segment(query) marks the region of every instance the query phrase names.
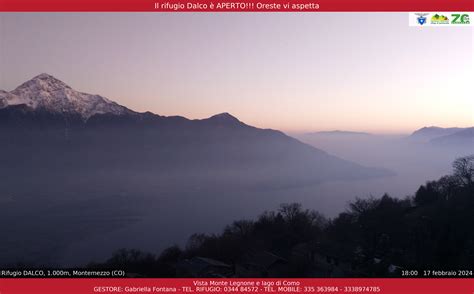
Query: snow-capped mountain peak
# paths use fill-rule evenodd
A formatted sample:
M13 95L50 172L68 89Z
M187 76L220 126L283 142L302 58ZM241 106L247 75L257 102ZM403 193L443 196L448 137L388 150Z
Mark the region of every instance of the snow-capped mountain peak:
M30 109L42 109L53 112L62 113L79 114L85 120L96 114L100 114L109 113L117 115L131 113L132 111L99 95L92 95L76 91L60 80L46 73L43 73L22 84L10 92L0 91L0 109L12 105L26 104Z
M48 74L44 73L38 75L30 80L17 87L14 91L21 91L27 89L40 89L46 91L57 90L66 88L71 89L68 85L52 76Z

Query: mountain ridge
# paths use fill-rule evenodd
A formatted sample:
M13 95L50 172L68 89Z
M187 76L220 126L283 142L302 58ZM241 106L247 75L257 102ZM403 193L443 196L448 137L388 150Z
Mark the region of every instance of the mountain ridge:
M453 127L446 128L435 126L431 126L427 127L424 127L414 131L414 132L407 137L407 139L415 141L423 141L427 142L437 137L445 136L448 135L453 134L464 129L465 128Z
M51 75L42 73L23 83L10 92L0 91L0 108L4 108L10 106L24 104L33 110L40 109L44 109L52 112L63 113L78 113L85 121L95 114L112 113L118 115L134 113L133 111L102 96L84 93L75 90L65 83Z
M45 110L53 113L66 114L79 114L85 122L93 116L103 114L122 115L133 115L154 116L164 118L168 118L192 120L181 116L163 116L147 111L142 113L134 111L107 98L100 95L81 92L75 90L64 82L47 73L42 73L21 84L11 91L0 90L0 109L20 105L26 105L30 111ZM229 112L222 112L203 119L194 119L194 121L199 121L230 125L246 125Z
M52 80L51 76L43 74L17 88L11 95L19 95L41 106L33 107L27 103L10 105L0 109L0 130L10 138L9 143L0 144L0 154L17 155L4 158L5 166L21 170L18 158L22 158L22 154L36 154L41 150L42 156L35 159L35 165L25 159L23 173L34 171L32 167L68 170L92 168L93 169L144 170L162 173L165 170L209 172L224 171L240 171L250 181L270 181L279 185L286 183L312 183L331 180L349 180L394 175L389 170L367 167L331 155L322 150L303 143L277 130L262 129L247 125L227 112L221 113L202 120L192 120L179 116L160 116L150 112L138 113L119 105L121 111L116 111L101 107L97 113L93 105L86 105L84 109L68 108L43 107L40 100L44 98L49 102L77 99L76 93L80 93L67 86L60 81ZM108 107L114 102L104 100ZM58 105L72 106L65 102ZM41 97L33 97L37 92Z
M451 134L446 135L437 137L430 140L430 143L436 145L442 146L455 145L466 145L470 144L474 149L474 127L470 127L468 128L463 128L460 130Z

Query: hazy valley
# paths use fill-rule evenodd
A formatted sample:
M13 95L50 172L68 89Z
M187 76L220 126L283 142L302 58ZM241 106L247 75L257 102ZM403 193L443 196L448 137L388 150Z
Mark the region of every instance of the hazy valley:
M276 208L280 203L299 202L331 217L345 209L346 202L357 196L381 195L386 192L401 199L427 180L436 179L450 171L452 159L473 153L472 129L424 129L410 136L391 137L358 133L332 132L294 135L295 139L279 131L257 128L247 125L228 113L219 114L203 120L190 120L179 116L167 117L149 113L138 113L100 96L77 92L52 76L41 74L10 92L0 92L0 132L3 138L0 144L0 229L6 237L0 246L0 264L49 264L71 266L105 258L114 250L124 247L158 251L172 244L183 244L192 233L221 231L223 225L233 220L254 217L263 210Z

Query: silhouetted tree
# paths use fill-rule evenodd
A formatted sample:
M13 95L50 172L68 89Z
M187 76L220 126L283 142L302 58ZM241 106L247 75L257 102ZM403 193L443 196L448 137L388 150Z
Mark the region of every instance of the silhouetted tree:
M454 174L454 175L462 185L467 186L471 186L473 185L474 177L474 155L463 157L457 159L453 162Z

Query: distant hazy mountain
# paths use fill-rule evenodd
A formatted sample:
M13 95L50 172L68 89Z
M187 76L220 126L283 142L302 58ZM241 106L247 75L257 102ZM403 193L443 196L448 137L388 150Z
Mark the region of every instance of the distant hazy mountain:
M371 136L372 134L364 132L357 132L347 131L335 130L333 131L323 131L306 133L305 135L318 135L337 136Z
M474 127L470 127L472 128L466 128L451 134L443 136L438 137L431 140L430 139L430 143L437 145L448 146L472 146L473 153L474 151Z
M0 91L0 131L5 138L0 144L0 157L2 174L13 175L38 174L38 170L46 174L51 171L59 173L84 172L92 170L112 170L138 171L159 174L175 173L184 175L191 174L215 173L220 176L224 172L249 181L277 183L281 185L318 182L331 180L360 179L392 174L384 169L369 168L332 156L321 150L314 148L275 130L261 129L246 125L228 113L219 114L203 120L189 120L183 117L166 117L149 113L138 113L98 95L93 95L77 92L61 81L47 74L41 74L10 92Z
M408 138L408 139L412 141L423 142L427 142L438 137L450 135L462 130L464 129L455 127L451 128L444 128L433 126L430 127L424 127L412 133Z

